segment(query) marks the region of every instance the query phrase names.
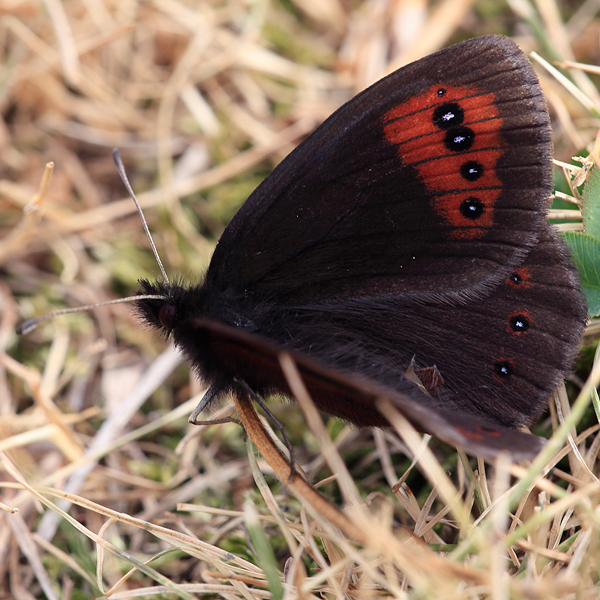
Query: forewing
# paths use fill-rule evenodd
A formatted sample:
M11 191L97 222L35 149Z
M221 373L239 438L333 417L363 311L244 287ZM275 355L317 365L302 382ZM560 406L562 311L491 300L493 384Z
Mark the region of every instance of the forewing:
M344 296L356 298L392 293L445 302L479 295L501 279L526 254L544 219L551 186L551 141L548 116L539 83L529 63L513 42L498 35L468 41L420 60L383 79L341 107L277 167L244 204L225 231L217 247L208 272L209 285L300 304Z

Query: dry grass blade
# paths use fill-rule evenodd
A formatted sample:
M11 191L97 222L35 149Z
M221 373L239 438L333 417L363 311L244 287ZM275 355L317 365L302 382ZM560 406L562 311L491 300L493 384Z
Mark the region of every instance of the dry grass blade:
M587 403L594 381L582 386L593 359L588 347L568 389L586 388L571 406L562 395L538 428L553 438L545 453L528 468L477 462L433 440L422 439L397 419L401 439L390 431L359 431L332 420L323 423L296 381L306 418L297 407L270 405L284 424L307 480L326 498L309 507L318 494L306 483L309 496L292 496L284 459L271 467L261 457L248 460L241 427L233 423L193 428L186 422L202 386L163 342L142 329L129 307L119 304L57 319L22 337L14 333L21 321L56 309L113 300L134 293L139 278L159 276L132 201L125 197L110 151L118 146L169 276L192 278L206 268L216 241L238 207L272 168L341 103L396 66L464 37L502 32L564 71L556 78L539 69L552 113L557 159L565 173L586 176L570 159L595 147L600 99L594 80L598 55L597 2L586 0L577 9L548 0L502 4L473 0L345 3L335 0L248 3L239 1L99 3L47 0L42 9L28 1L2 4L0 54L0 468L0 598L136 597L170 593L176 597L271 598L271 592L290 598L566 599L597 598L600 427ZM563 229L580 229L579 211L567 204L555 207ZM555 197L580 202L577 185L562 183ZM592 321L588 334L597 336L600 325ZM331 521L323 516L328 505L335 507ZM51 180L45 165L55 163Z

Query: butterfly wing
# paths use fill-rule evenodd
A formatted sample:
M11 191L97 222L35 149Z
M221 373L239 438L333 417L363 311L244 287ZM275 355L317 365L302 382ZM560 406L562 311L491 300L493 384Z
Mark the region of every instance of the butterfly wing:
M354 98L333 115L276 168L240 209L220 239L203 284L190 289L144 284L144 292L163 294L173 310L167 329L198 371L218 390L226 390L240 377L258 393L288 389L262 353L244 350L219 338L214 328L196 326L202 320L228 325L311 359L329 371L367 379L432 408L435 415L455 411L512 427L525 424L540 412L555 384L569 367L586 318L585 304L562 243L544 223L551 179L549 120L540 87L528 61L509 39L493 36L467 41L401 69ZM321 384L314 389L313 399L322 410L363 426L386 424L372 403L360 403ZM420 370L438 368L434 402L404 376L412 363ZM139 301L140 311L151 325L166 325L160 313L163 300Z
M441 402L484 414L496 422L509 426L530 425L546 405L549 396L572 366L586 324L587 310L585 298L580 288L578 276L572 267L566 245L548 224L540 232L540 239L521 264L510 273L488 297L471 302L457 310L444 306L428 306L426 311L414 310L414 325L428 330L431 335L418 348L416 355L418 363L436 364L444 381L440 394Z
M356 373L397 390L405 391L405 374L412 362L421 368L437 367L443 383L436 387L438 406L480 414L498 423L513 427L529 424L540 413L552 391L570 367L584 328L587 314L585 299L569 260L565 243L545 224L539 240L523 262L517 267L486 297L457 305L421 301L394 295L365 299L345 298L317 305L272 310L255 323L257 331L284 346L305 353L326 367L348 373ZM342 405L334 408L333 413L362 424Z
M355 375L350 375L327 369L300 353L287 351L270 341L239 329L206 319L195 319L187 325L196 335L202 338L221 356L236 357L236 362L245 360L268 375L269 381L277 384L278 389L290 391L278 358L284 351L291 355L311 396L315 399L333 398L348 405L364 420L373 416L374 424L387 425L376 407L379 399L386 398L420 431L429 433L450 444L462 448L471 453L485 458L494 459L500 451L509 451L516 462L534 458L546 443L543 438L498 425L480 416L443 409L433 404L431 398L419 390L416 385L407 382L405 393L390 389Z
M370 87L339 109L278 166L247 200L220 238L206 280L219 289L275 298L278 303L307 303L345 296L358 298L392 293L445 302L483 294L524 257L543 221L551 187L551 140L548 116L540 86L530 64L513 42L498 35L466 41L405 67Z

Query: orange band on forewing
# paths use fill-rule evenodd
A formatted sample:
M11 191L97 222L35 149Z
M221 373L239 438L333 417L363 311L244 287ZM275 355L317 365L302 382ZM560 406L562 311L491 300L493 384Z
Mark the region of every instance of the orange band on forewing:
M433 86L423 93L395 107L385 115L384 135L389 142L397 146L397 152L403 163L414 167L432 196L431 206L454 229L449 236L455 239L480 239L493 224L495 204L501 192L502 183L494 171L506 145L500 133L501 118L492 93L480 94L476 88L456 87L445 87L443 96L438 95L441 86ZM434 123L433 112L437 107L451 103L456 103L465 114L460 126L473 131L473 143L467 150L457 151L448 148L445 141L448 131ZM470 181L461 175L460 168L475 156L484 171L480 178ZM461 213L461 204L471 198L475 198L482 203L483 210L475 220Z

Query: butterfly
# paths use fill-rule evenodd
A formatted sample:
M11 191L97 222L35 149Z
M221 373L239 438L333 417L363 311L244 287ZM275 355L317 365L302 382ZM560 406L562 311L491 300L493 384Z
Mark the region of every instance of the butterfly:
M361 92L335 112L274 169L244 203L220 237L204 279L197 285L141 280L140 294L157 296L136 300L136 309L146 323L171 337L201 378L210 385L201 407L209 407L227 392L291 395L277 358L281 350L291 354L318 409L359 426L385 426L389 424L376 407L376 397L386 395L418 428L477 454L492 456L506 448L518 459L533 456L542 446L540 438L517 430L535 421L573 360L587 319L586 303L563 241L545 221L552 183L550 121L543 94L533 68L514 42L502 36L485 36L454 45L400 69Z

